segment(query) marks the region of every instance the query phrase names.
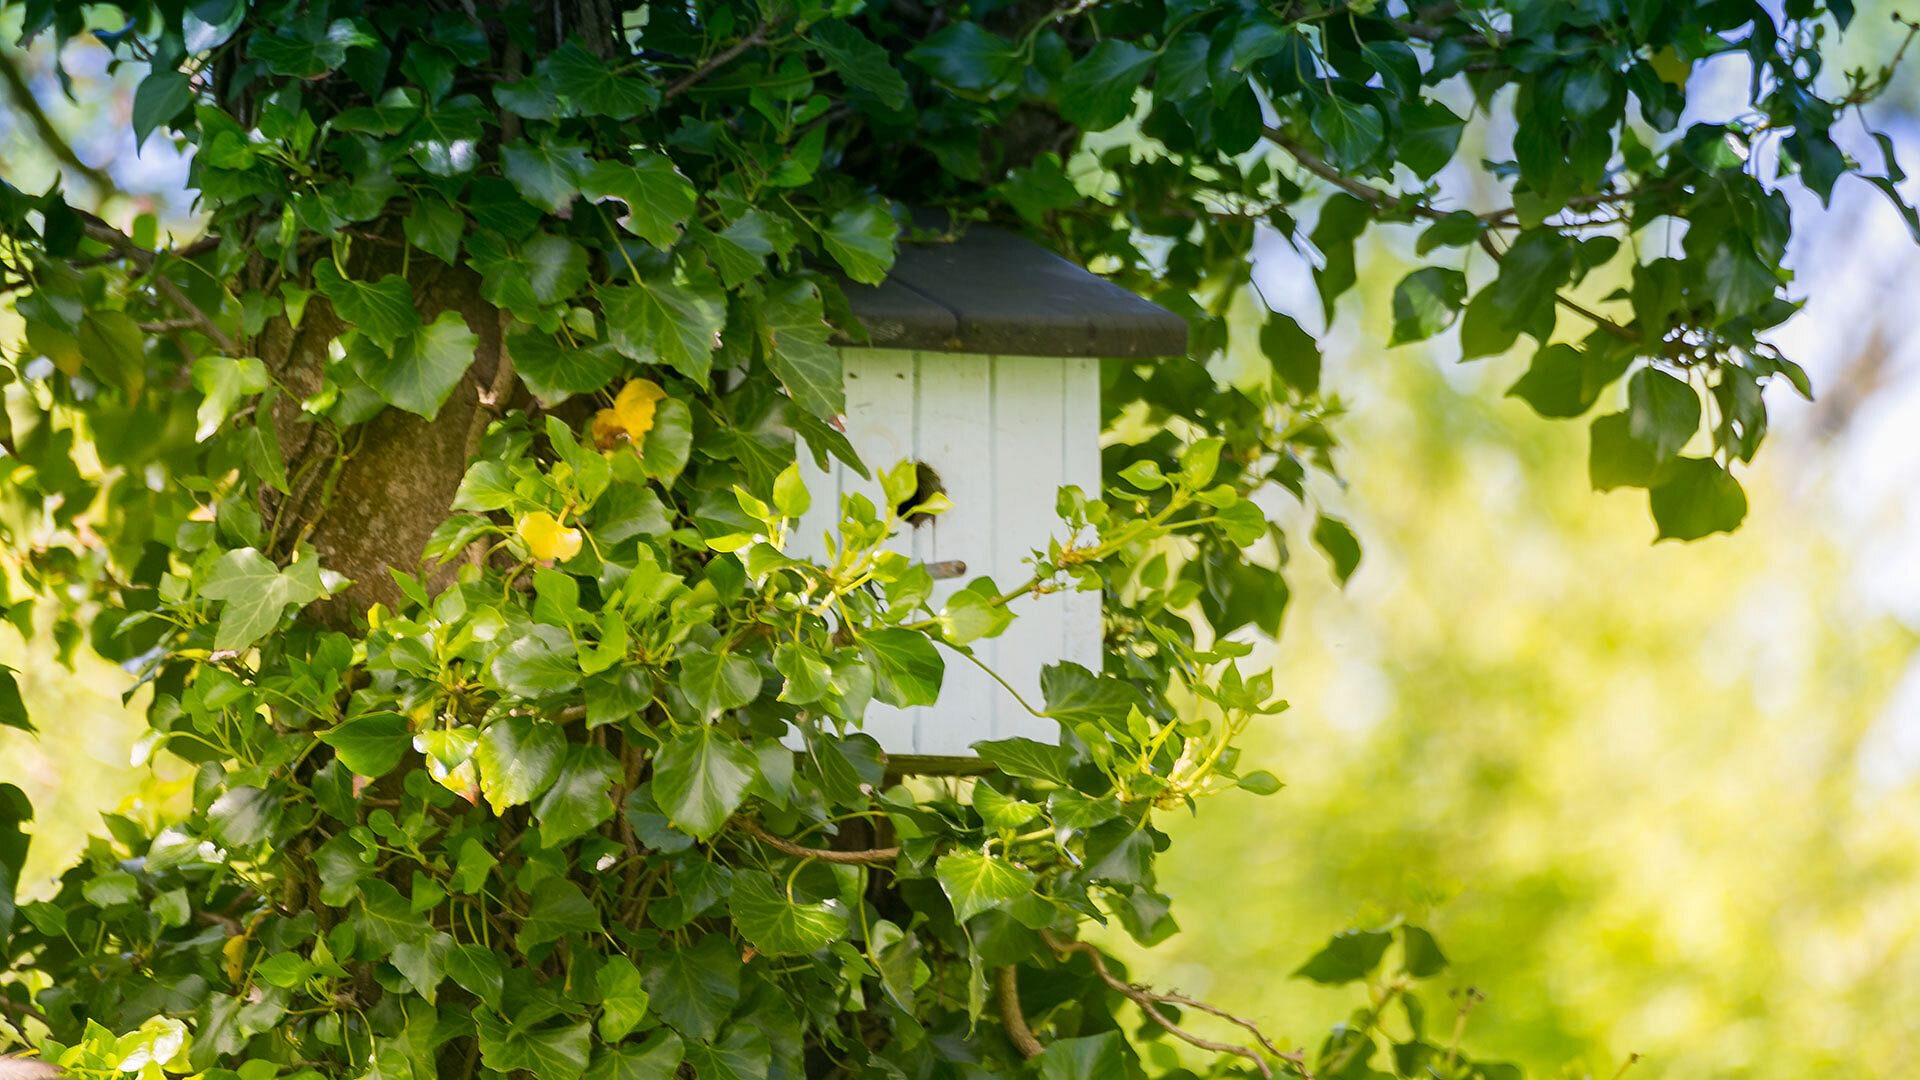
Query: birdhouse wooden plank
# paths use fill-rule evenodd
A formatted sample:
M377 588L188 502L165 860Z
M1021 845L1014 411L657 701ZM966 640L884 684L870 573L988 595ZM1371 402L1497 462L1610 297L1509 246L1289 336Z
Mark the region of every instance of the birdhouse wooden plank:
M907 459L927 467L953 508L898 534L895 547L936 572L935 605L982 575L1006 589L1031 576L1030 553L1059 532L1056 491L1069 483L1092 493L1099 490L1099 362L1102 357L1154 358L1184 351L1187 331L1182 319L1016 236L990 228L973 228L957 243L905 247L889 279L878 288L847 286L848 297L870 340L842 348L847 402L844 431L864 462L877 471ZM973 742L1017 736L1057 742L1058 725L1028 712L987 671L949 650L940 702L911 710L873 703L864 727L893 755L944 757L967 755ZM1101 667L1101 607L1098 593L1067 592L1021 598L1011 606L1017 617L1004 634L972 644L978 659L1038 708L1040 670L1061 660ZM822 472L802 453L813 508L796 527L795 553L822 556L821 536L836 524L840 496L857 491L880 503L879 485L837 462Z

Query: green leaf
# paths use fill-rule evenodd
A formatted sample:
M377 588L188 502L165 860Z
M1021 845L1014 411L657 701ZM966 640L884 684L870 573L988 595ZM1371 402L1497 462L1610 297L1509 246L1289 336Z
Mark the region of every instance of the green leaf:
M978 756L1007 775L1044 781L1070 787L1071 753L1064 748L1030 739L1017 737L1002 740L974 742L971 747Z
M255 357L235 358L215 355L199 358L192 365L192 382L204 397L196 413L196 441L205 441L219 430L242 400L266 391L272 382L264 364Z
M1294 972L1294 976L1329 985L1341 984L1366 978L1378 965L1392 939L1390 931L1348 930L1336 935L1318 952Z
M857 282L876 285L884 280L894 261L898 227L886 204L881 202L870 202L844 208L834 214L820 234L825 248L850 278Z
M1124 121L1132 112L1135 93L1145 82L1157 59L1157 53L1113 37L1095 45L1058 80L1055 87L1060 114L1070 122L1088 132L1102 131Z
M452 937L441 930L397 941L391 948L390 962L408 981L417 993L432 1005L436 1000L438 987L446 976L446 963L454 945Z
M361 882L359 891L360 909L354 919L362 956L386 956L402 943L422 940L432 932L426 918L413 911L407 899L385 880L372 879Z
M1689 383L1651 367L1640 369L1629 381L1629 432L1633 438L1650 448L1656 462L1664 462L1675 457L1697 431L1701 415L1701 405L1698 396Z
M1407 925L1402 927L1403 952L1402 971L1416 978L1427 978L1441 973L1449 965L1446 957L1431 934L1421 927Z
M1401 103L1400 133L1395 145L1396 158L1423 180L1429 180L1452 160L1465 127L1465 120L1439 102L1425 98Z
M1331 162L1343 170L1356 171L1365 169L1379 153L1385 142L1384 122L1379 110L1371 104L1349 102L1337 96L1326 96L1315 103L1310 118L1311 129L1325 144Z
M1042 1080L1106 1080L1129 1075L1128 1060L1124 1039L1118 1031L1107 1031L1096 1035L1052 1039L1032 1062Z
M747 211L719 232L702 230L696 234L712 260L727 288L736 288L765 272L767 255L783 253L791 246L790 231L778 220L756 209Z
M730 1026L720 1040L710 1043L691 1043L686 1048L686 1059L702 1080L763 1080L769 1075L772 1053L768 1032L750 1022L744 1020Z
M491 1012L482 1012L475 1015L482 1061L487 1068L503 1074L522 1070L543 1080L577 1080L585 1073L591 1049L591 1025L585 1021L564 1027L536 1028L515 1023L511 1026Z
M735 654L703 653L685 654L682 660L680 685L690 704L708 714L722 710L740 708L750 703L758 696L761 685L761 677L758 667L751 658Z
M120 387L129 400L138 399L145 385L146 369L144 346L146 336L137 323L123 312L103 309L88 312L80 324L77 345L86 367L106 383Z
M535 887L529 899L529 910L515 939L516 948L524 955L540 945L555 941L569 934L595 935L603 929L599 909L587 899L578 886L563 878L548 878Z
M1259 341L1261 348L1279 381L1304 395L1316 394L1319 388L1322 366L1322 356L1315 338L1304 330L1292 317L1276 311L1270 313L1261 330Z
M1389 344L1394 345L1424 340L1452 325L1465 301L1467 290L1465 275L1461 271L1442 267L1427 267L1408 274L1396 287L1392 301L1394 323Z
M832 329L825 320L823 302L817 284L804 279L790 279L770 284L762 308L762 330L767 364L787 389L790 397L802 408L825 419L837 416L846 411L841 351L830 343Z
M580 185L587 198L597 202L610 197L627 205L628 213L619 220L622 227L661 250L672 248L695 207L696 195L692 185L667 157L642 151L633 154L630 161L595 161Z
M606 958L595 977L602 1011L597 1028L601 1040L610 1043L618 1043L627 1037L647 1014L650 999L639 971L627 956L616 955Z
M1106 726L1122 726L1133 709L1148 709L1147 699L1130 683L1120 679L1096 674L1078 664L1063 662L1042 668L1040 680L1046 715L1069 726L1084 723Z
M772 957L795 956L811 954L846 936L849 923L845 910L834 901L806 904L795 903L769 875L759 870L741 869L734 872L729 909L736 928L759 952Z
M351 348L348 356L363 381L387 403L431 420L437 415L475 358L480 340L459 312L450 310L439 315L432 323L394 344L390 356L370 347Z
M560 626L536 625L512 641L494 660L490 669L493 679L504 691L517 697L535 699L572 690L579 685L582 675L576 646L570 634Z
M564 213L580 193L580 186L589 169L589 160L584 145L569 143L532 143L521 141L501 147L502 173L527 201L557 215Z
M1333 565L1336 577L1343 585L1348 582L1360 562L1362 554L1360 544L1344 521L1321 513L1317 516L1312 536L1315 543L1327 556Z
M742 962L735 944L721 934L706 935L693 948L664 949L649 953L643 964L643 978L656 1013L685 1037L702 1040L712 1040L740 997Z
M514 246L493 233L481 232L468 237L469 265L482 275L481 296L490 303L507 309L523 322L541 322L542 312L573 297L588 280L588 260L586 250L570 239L541 232Z
M901 629L883 629L860 635L861 651L873 671L876 691L881 700L900 707L935 704L944 676L944 661L930 638L919 632Z
M717 283L656 277L632 286L607 286L599 290L612 344L624 355L639 362L669 366L704 386L708 381L712 355L726 322L726 304Z
M1730 532L1737 528L1746 515L1748 504L1741 484L1713 459L1681 457L1672 461L1662 479L1651 489L1650 501L1659 539L1695 540L1719 532Z
M907 54L907 59L926 70L937 80L960 90L977 91L987 90L1012 77L1020 69L1021 56L1010 42L985 30L974 20L957 20L932 35Z
M653 110L660 102L660 91L645 80L617 73L607 61L595 56L570 39L540 61L537 70L553 92L565 100L578 115L604 116L621 122Z
M711 726L703 726L695 730L680 733L662 746L654 761L653 791L658 804L675 827L703 841L716 834L740 805L752 780L758 775L757 760L750 749L735 738L715 731Z
M1624 486L1651 487L1664 476L1666 463L1656 461L1651 448L1631 435L1629 414L1622 412L1597 418L1591 426L1589 473L1591 485L1597 490L1605 491Z
M214 643L215 650L236 652L250 646L276 626L290 604L304 605L325 595L316 571L282 570L252 547L229 551L215 562L199 593L206 598L224 601Z
M964 923L975 915L1027 895L1033 890L1037 880L1034 874L1007 861L974 851L954 851L940 857L935 864L935 876L954 909L956 921Z
M0 663L0 727L10 727L31 733L35 731L22 698L13 668ZM0 800L4 800L7 796L5 787L0 787ZM5 801L0 801L0 811L4 811L6 807Z
M141 81L133 97L131 119L137 153L154 129L169 123L191 104L193 97L191 82L187 75L176 70L162 70L154 72Z
M461 240L465 232L466 220L461 210L440 200L431 198L418 198L403 223L407 241L415 247L432 255L449 266L457 263Z
M445 963L447 974L458 985L470 992L491 1008L498 1010L502 1004L504 981L500 960L493 951L480 944L458 945L447 954Z
M319 290L332 304L341 319L382 349L391 350L403 338L415 331L421 324L420 314L414 305L411 288L405 279L396 274L390 274L373 283L346 278L330 259L320 259L314 268L314 279Z
M507 341L516 374L532 393L547 405L554 405L575 394L593 393L607 386L625 368L625 360L606 342L593 342L573 345L563 344L556 336L518 323L508 334Z
M684 1057L684 1044L676 1033L664 1029L654 1033L642 1044L602 1048L587 1074L587 1080L675 1080Z
M551 785L558 774L567 743L558 725L518 714L496 719L482 731L474 756L480 775L480 785L494 814L498 815L508 808L529 802Z
M613 817L615 808L610 792L622 776L618 763L608 751L598 746L571 744L553 782L539 798L534 808L541 846L552 848L589 833Z
M316 738L334 749L336 757L350 770L359 776L376 778L394 770L411 743L410 725L405 717L395 713L379 713L359 717L319 733Z
M909 89L904 79L894 67L891 54L848 23L833 18L814 24L808 31L807 38L829 67L847 87L870 94L888 110L899 111L909 104Z
M1553 343L1536 350L1528 371L1508 389L1507 395L1524 399L1541 416L1559 418L1580 416L1592 406L1603 390L1624 371L1627 355L1599 353L1563 343Z

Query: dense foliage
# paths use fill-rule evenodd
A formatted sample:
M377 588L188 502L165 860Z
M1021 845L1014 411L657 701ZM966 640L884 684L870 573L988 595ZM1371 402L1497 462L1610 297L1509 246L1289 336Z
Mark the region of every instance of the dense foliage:
M1885 85L1886 72L1822 78L1821 44L1851 6L1623 3L934 5L710 2L682 5L156 3L81 5L0 5L32 37L88 37L148 70L132 103L134 135L188 144L205 234L173 241L149 215L114 223L109 181L46 135L97 199L0 187L0 280L26 330L6 351L6 566L16 614L57 607L56 637L125 662L152 691L150 750L196 768L190 811L161 822L115 818L50 901L12 902L30 808L0 787L0 1008L43 1054L81 1075L202 1070L228 1076L776 1076L1181 1075L1183 1066L1230 1074L1506 1076L1462 1048L1451 1005L1418 985L1446 967L1427 931L1401 923L1342 932L1295 974L1369 989L1352 1022L1298 1053L1198 1001L1137 986L1081 933L1093 921L1153 944L1177 929L1154 879L1155 816L1230 786L1271 792L1274 776L1238 762L1234 736L1279 707L1270 676L1239 671L1242 629L1279 630L1288 542L1253 500L1287 493L1311 505L1334 444L1314 340L1277 312L1258 335L1271 365L1255 380L1215 374L1261 225L1313 251L1327 312L1355 280L1355 244L1372 223L1418 223L1422 266L1395 291L1393 343L1458 329L1468 359L1534 343L1533 366L1512 391L1549 417L1624 404L1592 422L1593 483L1647 488L1660 534L1689 540L1738 525L1746 500L1730 468L1753 457L1766 428L1765 384L1806 379L1756 335L1788 317L1784 176L1825 194L1848 173L1895 191L1891 149L1870 176L1828 133ZM858 461L833 421L846 408L833 334L857 341L839 282L879 282L903 240L938 242L981 218L1015 225L1191 320L1188 358L1106 365L1107 487L1060 493L1060 528L1026 579L943 589L887 541L922 503L911 464ZM1005 628L1031 593L1098 589L1106 606L1107 669L1050 668L1038 703L1063 739L982 743L973 775L904 777L858 726L869 705L933 702L945 667ZM829 561L787 555L791 523L810 507L797 457L837 457L877 479L881 499L847 498ZM1512 201L1488 210L1451 207L1437 186L1475 112L1511 128L1511 151L1485 166ZM1680 128L1694 67L1728 52L1751 64L1750 113ZM1322 514L1310 532L1343 578L1360 557L1346 526ZM0 722L26 726L15 695L0 694ZM1307 231L1293 211L1331 187ZM17 107L36 109L9 61Z

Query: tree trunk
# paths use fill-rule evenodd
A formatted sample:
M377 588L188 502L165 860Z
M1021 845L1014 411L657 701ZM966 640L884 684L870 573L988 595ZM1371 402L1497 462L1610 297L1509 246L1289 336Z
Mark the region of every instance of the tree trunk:
M447 517L470 454L486 424L505 403L494 405L496 383L503 382L502 314L479 296L479 277L464 267L449 267L425 257L414 259L407 273L423 321L430 322L445 311L458 311L479 339L475 360L437 416L431 421L391 406L371 421L346 433L344 445L332 424L301 412L299 401L320 390L331 341L350 329L321 294L312 296L296 329L283 316L267 324L256 343L257 353L293 395L277 400L272 417L285 457L292 494L271 493L264 510L277 548L286 553L304 539L316 546L323 567L347 576L353 585L308 612L327 624L344 627L375 603L396 606L403 598L388 569L420 573L423 548L435 528ZM383 247L351 268L355 277L370 280L401 271L397 255ZM436 584L451 579L452 568L444 567L428 576Z

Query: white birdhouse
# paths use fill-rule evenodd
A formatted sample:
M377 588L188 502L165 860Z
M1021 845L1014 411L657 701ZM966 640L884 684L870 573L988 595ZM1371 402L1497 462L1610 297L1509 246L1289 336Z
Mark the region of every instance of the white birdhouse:
M936 572L935 606L977 576L1009 588L1030 577L1029 554L1062 530L1055 509L1057 488L1071 483L1094 495L1100 489L1100 357L1162 357L1185 351L1187 328L1183 319L1010 233L976 226L954 244L905 247L887 281L877 288L847 285L848 299L870 336L867 345L843 349L847 406L844 434L875 473L907 459L930 467L953 508L896 536L897 548ZM937 705L902 709L874 702L863 727L895 758L968 756L974 742L1018 736L1057 742L1058 724L1029 714L983 670L948 651L945 680ZM1017 618L1001 636L972 643L975 654L1038 708L1041 668L1065 660L1101 669L1102 627L1099 593L1069 592L1021 598L1010 605ZM813 507L796 532L797 553L818 556L821 533L834 527L840 494L861 490L880 505L878 485L836 462L823 474L801 453Z

